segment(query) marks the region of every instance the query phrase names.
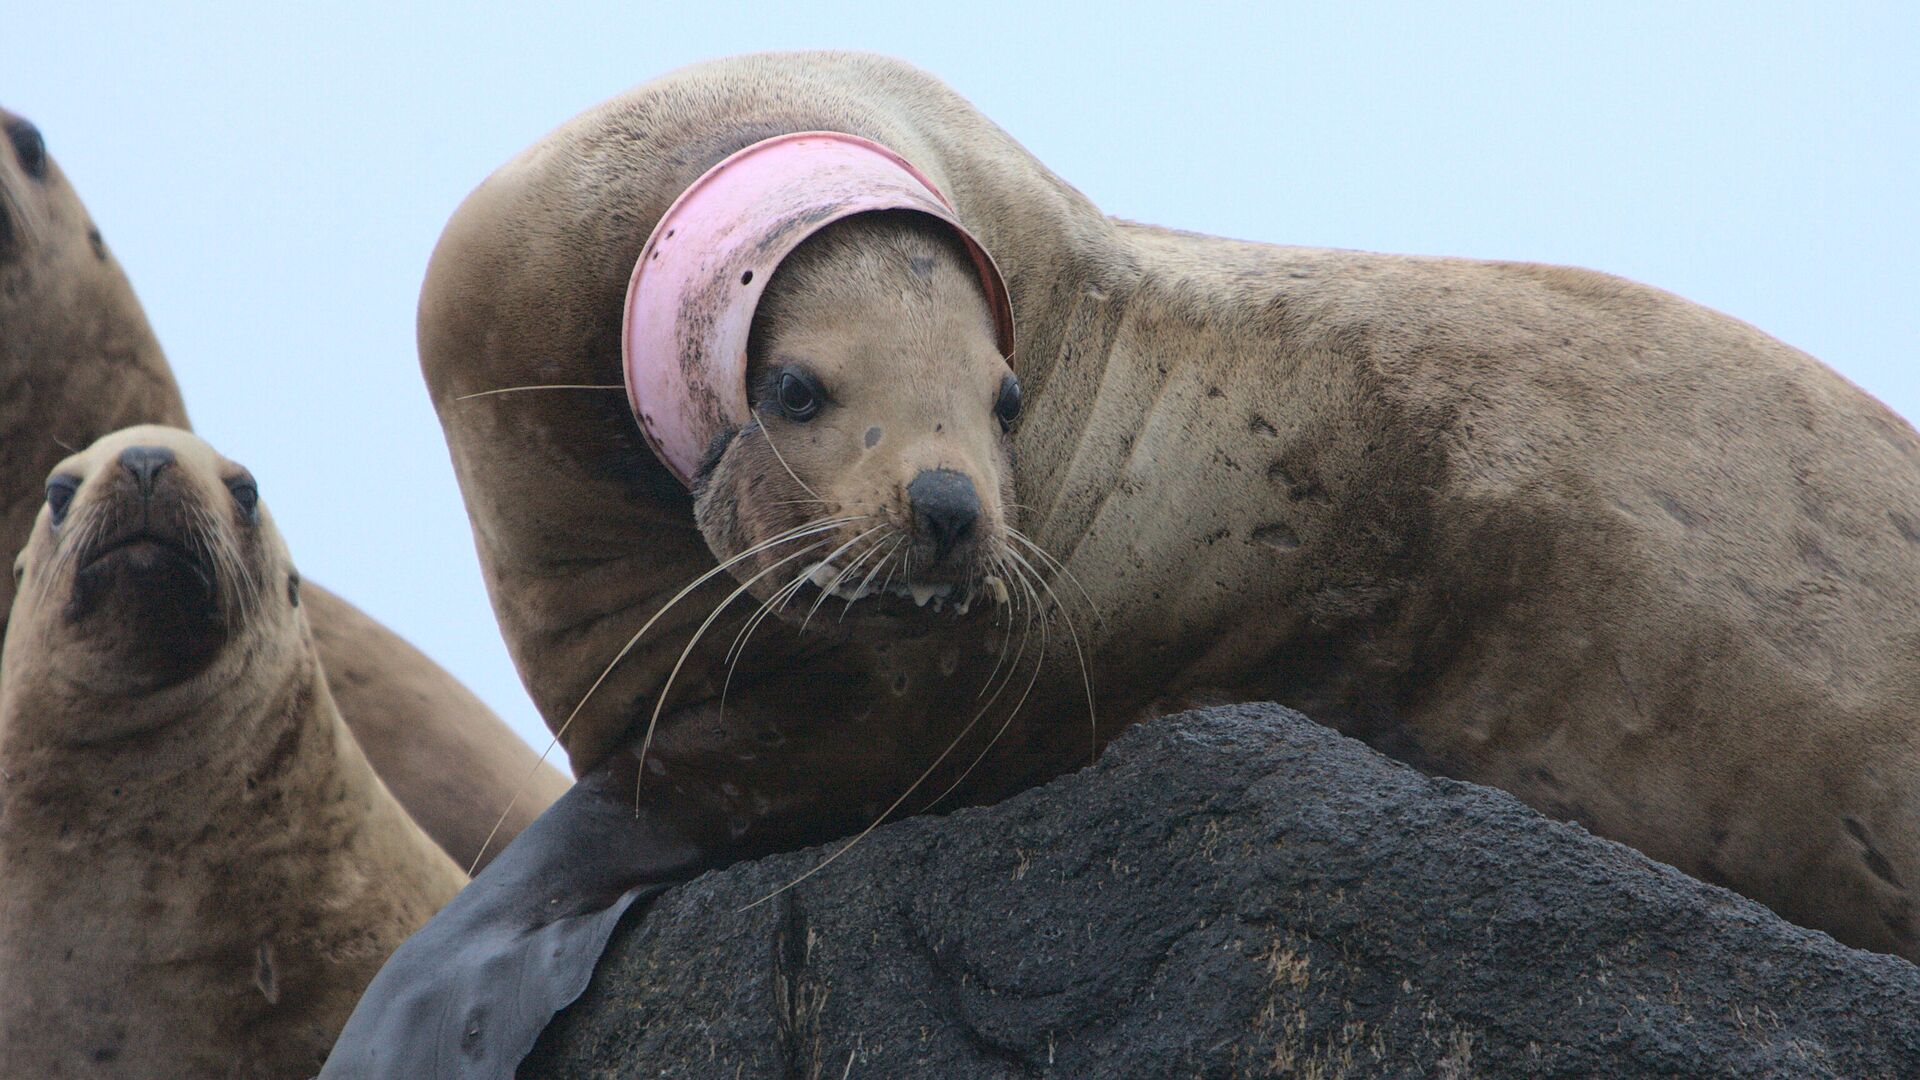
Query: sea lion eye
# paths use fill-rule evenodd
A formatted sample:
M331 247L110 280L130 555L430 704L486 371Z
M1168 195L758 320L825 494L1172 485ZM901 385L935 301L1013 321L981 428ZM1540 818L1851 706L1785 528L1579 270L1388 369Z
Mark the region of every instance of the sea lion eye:
M788 418L796 422L805 422L817 415L821 407L823 395L817 384L809 375L793 370L787 370L781 374L777 387L777 400L782 413Z
M225 480L237 506L248 521L257 521L258 492L256 483L250 474L243 473Z
M46 500L49 510L51 524L57 527L65 520L72 500L79 485L78 478L65 475L58 475L49 479L46 490Z
M999 420L1003 431L1007 431L1018 417L1021 409L1021 389L1018 379L1012 375L1007 375L1001 382L994 408L995 415Z
M47 160L44 139L38 128L27 120L17 119L7 125L7 133L22 171L35 180L44 180L47 169Z

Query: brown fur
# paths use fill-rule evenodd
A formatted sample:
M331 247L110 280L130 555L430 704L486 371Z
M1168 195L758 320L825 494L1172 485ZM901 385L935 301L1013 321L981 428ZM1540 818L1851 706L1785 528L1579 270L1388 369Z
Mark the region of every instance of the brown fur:
M772 569L752 590L762 600L826 555L843 571L890 573L895 582L971 584L1000 569L1012 476L1005 438L992 409L1008 366L996 347L983 293L964 252L940 236L944 226L914 214L858 216L832 225L799 246L775 272L756 315L748 375L753 415L698 485L695 516L715 555L725 558L830 514L858 518L814 539L819 548L808 556L794 556L805 544L777 545L733 571L743 581ZM925 469L950 469L970 478L983 505L973 540L941 560L912 528L908 484ZM778 372L794 364L820 378L829 402L818 416L801 423L785 418L775 406ZM860 302L875 296L887 297L882 305ZM803 612L816 596L804 592Z
M49 469L66 454L113 430L141 422L187 427L185 409L163 353L124 274L56 162L49 157L44 178L29 176L6 141L0 138L0 446L0 554L9 560L26 542ZM488 708L432 661L345 601L309 583L306 594L321 656L344 715L368 756L408 809L464 867L472 860L491 826L531 771L533 775L491 850L498 849L567 786L556 769L535 767L535 756ZM0 580L0 634L13 596L11 580ZM0 109L0 124L21 119Z
M557 727L643 621L677 590L771 524L728 520L767 514L752 484L793 495L741 432L721 456L698 526L687 496L645 449L618 393L558 392L458 398L507 385L619 383L619 320L629 271L651 225L678 192L728 151L783 131L824 128L864 135L898 150L935 180L1007 275L1017 322L1026 411L1012 443L1018 524L1065 563L1090 596L1100 739L1147 714L1220 698L1275 698L1431 769L1494 785L1862 946L1920 957L1909 890L1920 880L1915 731L1920 580L1920 442L1908 425L1811 358L1741 323L1651 288L1579 269L1267 246L1110 220L948 89L905 64L858 54L777 54L723 60L671 74L579 116L498 170L455 213L434 256L421 301L421 360L449 439L499 618L536 703ZM897 632L764 624L718 709L731 618L691 652L653 746L666 770L705 770L723 810L770 841L820 839L883 808L964 726L999 641L972 625L928 621ZM686 642L725 591L711 585L669 614L611 674L563 736L577 769L588 768L643 727ZM988 799L1085 760L1086 730L1072 721L1079 676L1057 626L1034 698L959 795ZM914 302L864 285L849 304L826 313L838 366L863 350L918 343L891 328ZM974 311L952 344L965 357L979 344Z
M296 1077L315 1073L354 1002L389 953L465 884L465 875L411 819L374 773L340 718L321 670L292 567L264 507L249 521L223 482L241 471L179 429L138 427L110 435L55 469L83 481L60 527L44 511L20 560L21 582L7 633L0 701L0 1071L9 1076ZM136 545L112 550L142 512L149 530L200 555L191 574ZM156 476L148 503L117 456L133 446L169 448L177 459ZM214 584L203 600L191 588L195 575Z

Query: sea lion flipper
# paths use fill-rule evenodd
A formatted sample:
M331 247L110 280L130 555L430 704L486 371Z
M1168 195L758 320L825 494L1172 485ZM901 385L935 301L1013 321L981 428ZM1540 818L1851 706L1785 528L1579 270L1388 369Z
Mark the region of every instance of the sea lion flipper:
M324 1079L407 1077L413 1080L492 1078L510 1079L554 1015L582 994L618 922L635 902L649 899L719 861L653 805L634 806L634 758L622 752L576 784L501 852L480 876L394 953L356 1005L320 1076Z

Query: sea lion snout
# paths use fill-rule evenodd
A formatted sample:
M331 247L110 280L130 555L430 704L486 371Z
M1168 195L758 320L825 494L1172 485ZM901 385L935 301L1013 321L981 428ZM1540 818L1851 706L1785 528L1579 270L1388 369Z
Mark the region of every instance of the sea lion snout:
M155 477L164 469L176 461L173 451L164 447L148 445L137 445L125 448L118 457L119 465L133 477L142 495L151 498L154 487Z
M982 508L976 488L969 477L956 470L941 468L920 471L906 489L911 508L911 516L916 545L929 551L933 564L944 562L955 549L975 539Z

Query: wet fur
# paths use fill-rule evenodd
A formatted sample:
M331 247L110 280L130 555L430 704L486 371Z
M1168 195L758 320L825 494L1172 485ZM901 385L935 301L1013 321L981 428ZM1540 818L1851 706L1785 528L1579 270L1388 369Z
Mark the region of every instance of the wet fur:
M264 507L249 521L222 482L235 468L182 430L145 426L112 435L57 468L85 480L62 527L43 512L21 561L22 579L0 664L0 1027L0 1070L11 1076L281 1078L314 1073L359 994L391 951L464 885L465 875L405 813L367 763L335 708L310 634L292 566ZM130 554L95 555L118 533L137 532L142 503L115 457L129 445L170 447L178 462L159 473L146 522L189 555L194 574L158 574ZM175 659L190 640L158 632L169 605L216 620L214 647ZM76 605L85 574L117 572L112 591Z
M469 403L459 395L508 385L620 382L619 321L628 274L653 222L686 185L729 151L783 131L829 128L886 143L927 172L1006 273L1018 326L1027 412L1014 437L1021 522L1092 594L1102 738L1143 717L1200 701L1275 698L1427 768L1494 785L1861 946L1920 956L1911 891L1920 881L1920 510L1920 442L1907 424L1816 361L1752 328L1658 290L1585 270L1240 243L1109 219L950 90L912 67L874 56L809 53L739 57L672 73L575 118L497 171L461 206L436 249L419 309L422 366L440 412L502 626L522 675L550 724L566 717L640 624L726 550L779 524L706 513L712 547L684 494L640 444L621 394L521 394ZM769 623L737 670L723 721L716 706L730 634L694 649L659 733L662 768L714 778L711 796L681 812L733 822L752 843L809 842L862 825L950 739L989 662L957 635L806 635ZM577 769L593 768L643 727L683 646L727 589L712 585L681 605L615 669L564 738ZM1076 672L1056 647L1029 711L958 797L993 798L1085 760L1071 723ZM754 477L778 486L743 429L719 458L727 503L752 505Z
M9 562L27 541L49 470L66 455L119 428L145 422L186 428L187 415L163 352L122 269L54 158L49 156L43 178L25 172L8 142L0 138L0 219L11 224L0 231L0 446L0 556ZM522 793L493 849L520 830L567 785L552 767L535 768L535 756L487 707L428 658L344 600L309 582L305 593L318 647L343 712L366 753L404 804L462 865L468 864L515 791ZM14 595L11 577L0 580L0 634ZM21 119L0 109L0 125Z

